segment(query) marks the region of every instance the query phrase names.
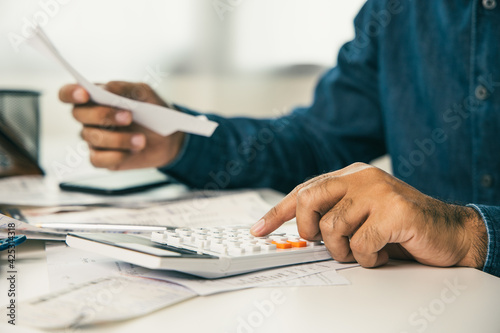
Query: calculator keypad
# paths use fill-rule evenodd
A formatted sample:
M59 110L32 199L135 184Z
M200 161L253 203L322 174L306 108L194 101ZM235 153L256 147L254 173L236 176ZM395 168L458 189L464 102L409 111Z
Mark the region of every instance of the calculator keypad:
M241 256L261 254L279 251L291 251L304 250L312 247L323 246L321 242L312 242L302 239L298 236L277 232L264 237L256 237L251 234L248 227L238 226L230 226L226 227L188 228L177 228L169 229L164 232L154 232L150 239L154 242L196 251L200 253L235 256Z

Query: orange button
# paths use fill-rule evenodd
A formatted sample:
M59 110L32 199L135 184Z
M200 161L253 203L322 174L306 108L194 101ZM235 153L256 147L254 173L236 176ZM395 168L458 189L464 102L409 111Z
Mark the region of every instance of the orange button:
M292 247L292 244L289 242L277 241L273 241L272 244L275 244L277 248L283 249L287 249Z
M307 246L307 242L306 241L302 241L298 240L296 241L292 241L290 242L293 248L294 247L305 247Z

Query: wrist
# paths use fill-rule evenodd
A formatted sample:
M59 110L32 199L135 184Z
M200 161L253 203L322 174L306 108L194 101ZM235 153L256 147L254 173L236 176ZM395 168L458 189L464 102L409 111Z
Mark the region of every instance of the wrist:
M463 207L468 211L464 223L464 227L466 235L466 246L469 246L465 256L457 263L457 266L474 267L472 268L482 269L485 263L488 246L488 238L486 226L481 216L474 208L468 207Z

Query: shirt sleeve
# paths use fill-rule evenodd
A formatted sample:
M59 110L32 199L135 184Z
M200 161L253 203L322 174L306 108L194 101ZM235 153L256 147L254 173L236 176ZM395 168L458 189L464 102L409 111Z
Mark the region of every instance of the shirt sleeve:
M500 277L500 207L496 206L476 205L472 204L467 206L472 207L478 211L486 225L488 237L488 247L486 260L483 269L484 272Z
M296 109L289 114L275 119L226 118L213 114L206 114L207 118L220 123L211 138L191 135L182 150L182 154L172 163L160 169L192 187L210 190L243 187L248 188L269 187L286 193L308 178L344 167L355 162L368 162L386 153L384 124L379 103L378 87L377 46L376 38L369 37L361 28L356 28L357 34L356 38L342 47L339 53L337 66L324 74L316 87L313 104L308 107ZM369 15L373 1L369 1L355 19L355 27L366 27L371 19ZM198 113L176 105L180 110L192 114Z

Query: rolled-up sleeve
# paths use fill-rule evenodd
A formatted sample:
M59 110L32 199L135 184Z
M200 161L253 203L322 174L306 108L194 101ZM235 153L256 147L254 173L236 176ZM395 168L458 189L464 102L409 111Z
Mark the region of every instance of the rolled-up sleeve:
M487 229L488 239L488 246L487 255L483 271L496 276L500 277L500 207L496 206L477 205L471 204L469 206L476 209L482 217Z

